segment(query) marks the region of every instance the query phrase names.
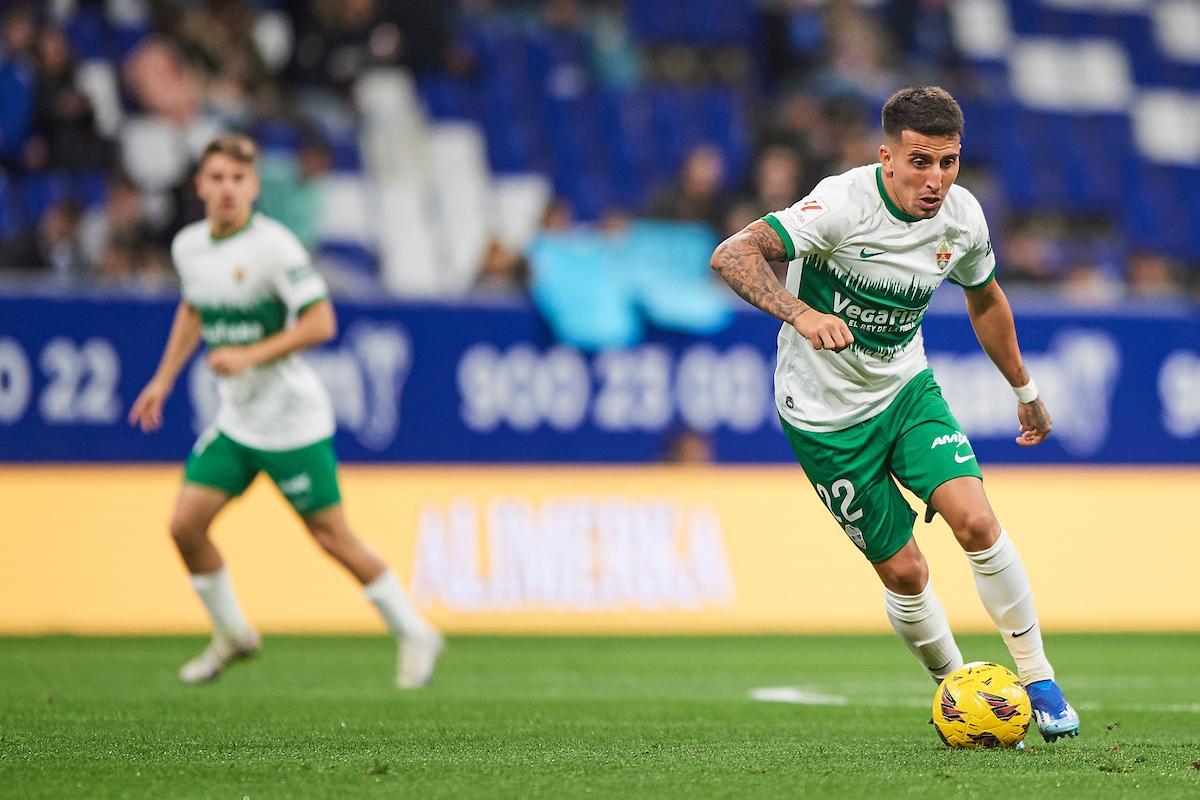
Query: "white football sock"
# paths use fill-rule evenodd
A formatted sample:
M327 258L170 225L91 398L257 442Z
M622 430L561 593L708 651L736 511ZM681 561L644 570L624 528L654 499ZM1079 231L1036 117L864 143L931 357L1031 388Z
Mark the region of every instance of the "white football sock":
M215 572L190 575L190 582L200 598L208 613L215 633L219 635L240 638L250 631L251 627L242 610L233 589L228 570L223 567Z
M943 608L932 589L930 582L920 594L913 596L896 594L885 587L885 607L893 628L933 678L939 681L948 674L963 665L962 656L955 642Z
M364 595L375 605L393 635L398 638L413 636L419 637L433 634L433 629L423 618L412 604L394 573L390 569L386 571L364 587Z
M984 551L966 553L973 570L978 593L986 609L996 625L1016 664L1018 676L1024 684L1054 677L1054 672L1043 651L1043 644L1027 573L1016 547L1002 529L999 537L993 546Z

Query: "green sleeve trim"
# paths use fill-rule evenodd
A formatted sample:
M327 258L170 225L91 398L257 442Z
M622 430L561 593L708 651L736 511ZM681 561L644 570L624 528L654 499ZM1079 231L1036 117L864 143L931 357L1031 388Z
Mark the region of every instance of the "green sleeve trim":
M314 298L301 306L297 310L297 318L307 310L316 304L329 299L327 295L321 295L321 296Z
M794 260L796 256L795 246L790 235L782 224L774 214L767 214L762 219L770 225L779 236L785 247L786 257L788 261Z
M242 224L233 230L223 234L219 234L214 231L210 224L209 231L210 237L213 242L218 242L230 239L238 235L248 229L254 220L255 213L252 209L250 214Z
M985 279L977 284L969 285L964 284L957 281L952 278L947 278L954 284L959 286L965 290L975 290L983 288L994 280L996 270L994 266L991 271Z

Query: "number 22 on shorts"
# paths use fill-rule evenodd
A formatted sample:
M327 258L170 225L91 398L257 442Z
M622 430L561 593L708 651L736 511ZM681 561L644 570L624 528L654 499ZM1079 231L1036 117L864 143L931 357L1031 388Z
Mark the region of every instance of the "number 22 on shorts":
M840 523L854 522L862 518L864 512L860 509L852 509L855 497L855 490L853 484L848 479L842 478L833 482L829 489L819 483L815 485L816 491L835 519ZM835 500L840 500L840 515L834 508Z

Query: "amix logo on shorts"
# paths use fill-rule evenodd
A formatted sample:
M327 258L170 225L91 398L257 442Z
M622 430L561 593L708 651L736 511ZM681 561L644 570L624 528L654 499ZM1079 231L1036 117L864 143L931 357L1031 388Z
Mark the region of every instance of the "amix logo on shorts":
M954 433L936 437L931 444L930 450L932 450L942 445L949 444L954 445L956 451L954 455L955 462L962 464L976 457L973 453L964 454L958 453L958 447L962 445L970 446L967 437L961 432Z
M936 437L933 441L930 448L931 450L946 444L953 444L956 446L963 444L968 444L968 438L961 432L955 432L955 433Z
M285 479L278 484L280 490L287 496L302 494L311 490L312 482L310 476L306 473L302 473L295 476Z

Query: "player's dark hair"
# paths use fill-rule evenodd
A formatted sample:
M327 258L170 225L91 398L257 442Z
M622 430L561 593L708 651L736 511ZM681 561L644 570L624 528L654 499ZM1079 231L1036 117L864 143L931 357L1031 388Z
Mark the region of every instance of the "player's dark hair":
M904 130L911 130L923 136L936 137L962 135L964 124L962 111L955 99L944 89L934 86L904 88L891 96L882 108L882 126L887 137L899 139Z
M217 137L206 146L201 156L199 164L202 167L210 156L217 154L221 154L245 164L254 165L258 155L258 147L250 137L240 134L228 133Z

